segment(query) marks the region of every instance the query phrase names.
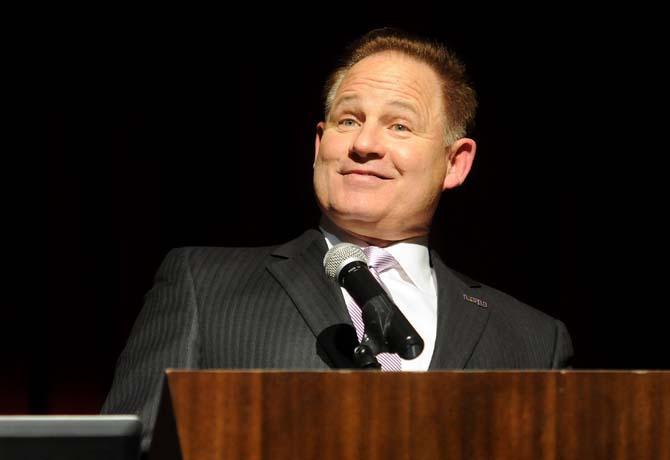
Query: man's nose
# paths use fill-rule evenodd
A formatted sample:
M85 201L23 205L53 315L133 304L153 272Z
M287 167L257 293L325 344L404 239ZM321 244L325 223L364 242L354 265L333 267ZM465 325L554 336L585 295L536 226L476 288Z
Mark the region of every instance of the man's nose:
M350 152L350 156L356 156L362 159L379 158L383 157L385 153L382 136L382 128L368 123L364 123L353 140Z

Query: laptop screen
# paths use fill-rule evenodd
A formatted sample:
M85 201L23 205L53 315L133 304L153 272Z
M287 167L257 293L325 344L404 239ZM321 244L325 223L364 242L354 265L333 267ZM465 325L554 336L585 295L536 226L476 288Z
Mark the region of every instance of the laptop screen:
M136 415L89 415L85 416L0 416L0 460L64 460L85 459L108 460L135 460L139 459L141 423Z

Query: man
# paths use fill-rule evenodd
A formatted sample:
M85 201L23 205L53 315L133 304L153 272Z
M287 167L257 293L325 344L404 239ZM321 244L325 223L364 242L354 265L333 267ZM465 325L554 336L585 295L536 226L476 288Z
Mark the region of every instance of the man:
M322 262L327 249L342 240L384 252L393 260L392 268L377 274L397 304L424 339L425 349L416 360L396 360L385 369L417 370L479 368L563 368L572 353L569 336L562 323L502 293L452 272L426 245L430 225L442 192L464 183L475 157L476 143L464 135L474 116L476 101L461 64L442 47L385 29L367 34L352 50L343 66L333 73L326 87L325 120L317 125L314 164L314 190L323 216L320 231L310 230L284 246L261 248L184 248L172 251L163 262L117 368L114 384L102 411L107 412L140 412L146 428L143 447L147 449L157 408L164 368L252 368L325 369L346 366L347 358L327 332L361 322L349 296L324 274Z

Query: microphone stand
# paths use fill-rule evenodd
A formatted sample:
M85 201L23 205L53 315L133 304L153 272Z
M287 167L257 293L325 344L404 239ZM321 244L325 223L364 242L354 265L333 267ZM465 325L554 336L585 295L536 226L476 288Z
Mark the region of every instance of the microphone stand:
M362 318L364 325L364 333L360 344L354 350L354 360L359 367L365 369L382 369L376 357L377 354L383 352L393 352L387 347L386 332L390 326L391 317L384 306L375 301L369 301L362 309Z
M356 347L353 354L354 360L358 367L362 369L379 370L381 369L381 365L378 361L374 353L369 345L365 344L366 337L364 336L361 344Z

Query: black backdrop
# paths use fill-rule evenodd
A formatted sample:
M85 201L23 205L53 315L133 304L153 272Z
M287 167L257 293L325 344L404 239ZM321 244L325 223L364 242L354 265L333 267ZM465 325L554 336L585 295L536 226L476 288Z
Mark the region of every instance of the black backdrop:
M571 332L576 350L576 368L670 368L663 318L664 297L662 278L665 257L663 156L667 150L656 138L663 130L661 114L660 38L647 23L654 15L619 11L615 17L572 11L540 13L507 11L508 16L487 18L446 13L440 9L380 14L370 6L345 21L326 24L319 20L249 24L234 32L224 24L171 22L128 35L126 29L107 28L99 34L93 22L84 34L57 34L48 47L46 90L62 109L35 125L35 135L47 132L48 256L29 257L21 245L9 244L13 263L3 307L8 312L7 333L21 331L9 349L0 407L3 413L97 412L110 385L115 363L159 263L169 248L187 245L263 245L284 242L319 220L311 189L314 126L321 116L320 88L342 46L370 28L392 24L446 41L466 61L481 101L474 133L480 147L474 169L464 187L444 195L431 240L450 266L562 319ZM22 195L10 197L20 211ZM26 274L45 270L47 279ZM17 176L8 183L17 185L23 180Z

